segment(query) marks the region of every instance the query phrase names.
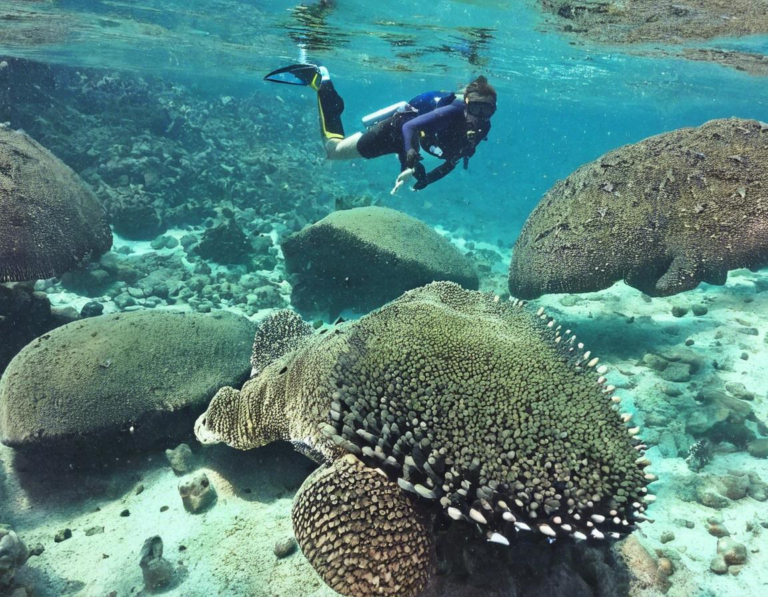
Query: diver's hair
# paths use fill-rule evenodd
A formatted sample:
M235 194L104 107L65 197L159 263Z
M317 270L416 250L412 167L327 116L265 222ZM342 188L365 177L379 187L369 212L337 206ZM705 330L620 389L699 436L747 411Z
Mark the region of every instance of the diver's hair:
M479 76L468 85L464 91L465 95L474 94L482 96L489 96L493 98L494 104L497 99L497 94L495 88L489 84L485 76Z

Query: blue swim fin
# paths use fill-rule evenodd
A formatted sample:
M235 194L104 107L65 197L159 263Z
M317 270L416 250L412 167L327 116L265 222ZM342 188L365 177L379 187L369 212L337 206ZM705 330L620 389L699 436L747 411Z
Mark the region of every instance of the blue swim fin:
M295 64L277 69L264 76L264 80L272 82L292 85L309 86L316 90L319 88L322 78L321 67L310 64Z

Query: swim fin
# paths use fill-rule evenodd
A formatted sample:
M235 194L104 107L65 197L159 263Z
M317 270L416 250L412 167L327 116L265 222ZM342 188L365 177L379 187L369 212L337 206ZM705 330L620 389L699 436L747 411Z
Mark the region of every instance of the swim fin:
M272 71L263 78L267 81L293 85L308 86L318 92L318 105L322 135L326 139L343 139L345 135L341 119L341 115L344 109L344 101L336 91L330 79L328 71L325 67L308 64L295 64Z
M317 91L322 81L322 76L321 67L311 64L295 64L277 69L267 74L263 79L267 81L285 84L304 86L309 86Z

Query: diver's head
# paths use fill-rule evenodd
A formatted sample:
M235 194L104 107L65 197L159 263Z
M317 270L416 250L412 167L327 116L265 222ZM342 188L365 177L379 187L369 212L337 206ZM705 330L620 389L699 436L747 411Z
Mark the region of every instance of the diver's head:
M472 125L489 120L496 110L497 95L495 89L488 82L484 76L479 76L468 85L464 93L465 115L468 121Z

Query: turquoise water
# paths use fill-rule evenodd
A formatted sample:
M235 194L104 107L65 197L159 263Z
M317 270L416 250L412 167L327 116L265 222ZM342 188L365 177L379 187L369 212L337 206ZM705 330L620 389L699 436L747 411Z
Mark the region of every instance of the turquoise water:
M690 47L768 54L768 37L692 41L682 45L610 46L559 33L533 0L437 0L426 2L171 0L0 0L0 121L29 134L75 172L105 209L114 244L104 255L83 254L60 270L6 278L0 262L0 376L0 485L0 554L19 559L0 571L0 596L114 595L363 597L367 592L333 592L291 515L312 469L333 459L307 426L273 434L274 445L234 441L203 414L218 389L230 386L245 395L249 375L276 383L299 362L311 336L320 373L289 396L325 394L324 359L361 348L336 344L380 316L374 310L421 284L445 278L486 294L462 320L462 332L442 356L476 355L486 319L511 300L507 278L512 247L541 197L558 181L611 150L660 134L728 117L768 121L767 79L738 69L675 57ZM621 282L598 292L547 294L526 307L531 315L577 331L583 368L597 354L610 368L592 388L607 413L614 390L642 430L643 444L618 446L649 457L660 480L649 487L659 498L646 512L658 522L643 524L615 551L600 541L577 543L530 517L538 542L517 527L511 549L466 507L463 527L438 518L438 571L423 595L473 597L670 595L674 597L758 595L765 585L768 482L764 370L768 363L768 277L757 258L754 270L733 270L724 287L703 283L689 292L652 298ZM297 61L325 65L346 104L343 119L347 135L362 130L362 116L430 89L457 90L483 74L499 93L491 132L468 164L422 191L389 194L401 168L393 155L373 160L327 161L318 129L314 91L263 81L271 70ZM341 222L350 208L374 205L397 212L369 209L370 239L357 243L312 226L319 221ZM326 434L349 452L348 425L363 425L362 439L384 431L355 412ZM398 345L397 363L420 362L417 352L443 340L414 328L414 350ZM420 469L421 478L400 485L421 507L439 487ZM335 425L337 409L356 408L339 381L322 423ZM1 230L26 248L21 230L47 218L46 208ZM517 361L504 377L515 380L527 351L500 341L490 347ZM502 433L492 414L483 413L483 455ZM36 192L10 194L0 185L0 207L35 204ZM739 179L727 193L748 202L765 190ZM749 555L722 560L722 527ZM488 358L474 374L472 392L498 372ZM24 250L69 253L47 237ZM51 227L86 236L74 216ZM743 236L764 248L764 227L754 226ZM521 383L526 400L549 371ZM35 557L6 538L10 523ZM494 500L486 479L472 506ZM357 374L355 357L339 358L337 366ZM541 332L556 345L562 332L553 324ZM432 389L407 403L415 411L432 396ZM595 509L596 526L618 515ZM289 308L308 323L280 319ZM420 410L404 422L432 420ZM553 348L553 362L572 362ZM461 419L468 430L480 416ZM690 464L699 449L707 457ZM454 424L455 409L442 417Z
M363 115L431 88L457 88L477 74L486 74L499 91L500 107L489 142L481 146L469 172L451 176L451 191L437 185L423 194L427 200L466 214L474 226L512 241L522 220L553 182L608 150L662 132L722 117L767 118L763 79L712 64L637 55L642 48L624 49L579 42L545 31L540 15L530 3L438 1L413 6L394 2L382 7L337 2L335 8L322 9L285 2L219 2L214 9L208 2L82 2L32 3L21 11L14 2L5 2L6 9L20 14L20 20L5 20L8 31L30 29L26 39L53 36L52 44L27 44L26 40L5 45L11 54L71 65L121 69L193 85L206 93L237 94L249 93L278 94L298 111L312 111L314 100L306 91L271 87L260 78L272 69L304 58L327 64L346 103L346 128L353 131ZM365 164L365 178L373 189L386 189L392 169L378 163ZM765 41L724 42L721 47L765 51ZM414 205L407 207L423 217L431 217ZM470 198L478 188L483 199Z

